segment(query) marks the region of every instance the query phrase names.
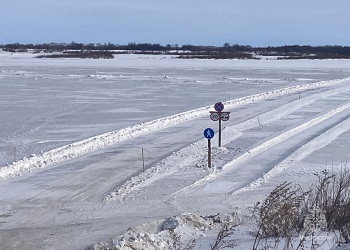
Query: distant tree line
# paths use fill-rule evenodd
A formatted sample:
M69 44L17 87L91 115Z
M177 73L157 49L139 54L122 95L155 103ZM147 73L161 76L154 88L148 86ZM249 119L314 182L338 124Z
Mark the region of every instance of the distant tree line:
M16 43L0 45L0 48L5 51L12 52L22 52L30 50L33 50L49 52L61 52L69 50L90 51L108 51L112 50L127 51L125 52L113 52L116 53L128 53L129 50L133 53L165 54L182 55L184 51L191 52L185 56L193 55L194 56L206 58L231 58L232 55L238 55L238 57L250 58L249 54L253 55L270 56L277 56L281 59L289 58L287 59L314 58L350 58L350 46L329 46L291 45L282 46L254 47L247 45L232 44L226 43L222 46L210 46L192 45L188 44L180 46L177 44L169 44L165 45L146 43L129 43L126 45L122 45L110 43L78 43L74 42L68 43L58 43L24 44Z
M31 49L42 50L64 51L65 50L130 50L153 51L158 51L177 50L182 49L177 45L171 45L169 44L165 46L159 44L143 43L130 43L126 45L122 45L110 43L88 43L86 44L73 42L69 43L57 43L51 42L53 43L31 44L24 44L16 43L0 45L0 49L1 48L6 51L11 51L16 52L22 49L22 51Z
M253 49L257 52L261 52L262 54L269 55L275 54L282 55L290 55L294 53L296 55L308 54L308 55L312 54L317 55L350 55L350 47L348 46L310 46L306 45L302 46L298 45L291 45L289 46L271 47L267 47L255 48Z
M37 58L76 58L87 59L85 58L94 59L111 59L115 57L111 51L101 50L86 50L84 51L65 51L62 53L58 53L60 54L53 53L45 54L37 56Z

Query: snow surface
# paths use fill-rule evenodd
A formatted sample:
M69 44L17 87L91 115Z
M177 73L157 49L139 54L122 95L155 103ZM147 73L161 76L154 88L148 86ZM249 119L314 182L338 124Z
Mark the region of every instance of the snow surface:
M38 59L29 54L12 54L0 52L0 114L1 119L0 142L0 249L82 249L92 244L124 244L121 239L131 235L141 248L148 238L160 249L166 245L167 236L158 227L167 218L175 218L179 223L176 228L185 241L193 237L203 246L211 243L218 228L211 226L198 215L237 214L242 225L237 230L235 241L248 250L251 243L248 212L255 202L263 199L274 186L286 180L308 186L315 178L314 173L326 168L338 169L347 159L350 122L350 70L348 60L252 61L228 60L182 60L159 56L121 55L112 60ZM203 130L211 126L217 133L217 123L209 120L209 112L216 101L223 101L226 110L231 112L231 119L223 124L223 147L219 148L216 135L213 140L213 166L207 167L207 141L203 137ZM206 226L200 230L188 222L189 218ZM142 171L141 148L145 149L145 172Z

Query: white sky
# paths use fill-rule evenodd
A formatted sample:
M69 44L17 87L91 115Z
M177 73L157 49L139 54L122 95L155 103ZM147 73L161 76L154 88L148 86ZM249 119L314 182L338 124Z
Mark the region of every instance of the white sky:
M1 0L0 13L0 44L17 42L24 43L63 42L81 42L85 43L110 42L117 44L138 43L145 42L165 44L175 44L222 45L226 42L257 46L294 44L327 45L350 45L349 39L350 21L350 0L296 0L292 1L280 0L259 1L247 0L219 0L215 1L201 0L184 1L154 0L145 1L137 0L122 1L118 0L54 0Z

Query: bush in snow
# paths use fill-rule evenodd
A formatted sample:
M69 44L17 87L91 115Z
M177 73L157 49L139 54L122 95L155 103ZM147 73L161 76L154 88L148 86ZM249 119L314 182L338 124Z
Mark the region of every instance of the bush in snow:
M192 250L195 246L195 239L190 239L188 243L184 246L181 238L181 235L173 230L169 230L169 234L171 239L168 243L169 250Z
M210 250L217 250L226 248L230 248L232 249L237 246L236 245L235 241L229 238L234 234L235 230L235 227L238 225L233 225L227 222L225 223L224 223L213 243L210 246Z
M293 186L289 183L285 182L277 186L267 197L263 202L256 205L255 210L257 230L253 250L256 250L262 247L271 247L271 241L274 249L283 241L284 243L283 249L304 249L308 241L311 245L311 249L321 249L319 244L315 244L317 236L326 230L332 231L334 236L340 233L341 239L337 239L346 243L350 243L350 173L346 168L342 168L339 173L329 173L326 169L320 173L315 174L318 178L317 183L311 186L309 190L305 192L298 186ZM334 245L337 242L327 242Z
M284 182L276 187L267 197L263 202L256 205L257 221L257 231L253 247L253 250L259 249L265 240L269 238L274 238L276 243L283 237L286 241L286 247L290 246L294 231L300 227L301 205L304 200L307 193L302 191L300 187L293 187L290 183Z
M320 173L315 174L318 178L318 182L311 187L311 191L305 204L305 210L310 211L310 208L317 207L324 215L325 221L323 221L321 226L326 227L330 230L341 232L343 239L346 243L350 243L350 173L346 167L342 167L339 173L331 173L325 170Z

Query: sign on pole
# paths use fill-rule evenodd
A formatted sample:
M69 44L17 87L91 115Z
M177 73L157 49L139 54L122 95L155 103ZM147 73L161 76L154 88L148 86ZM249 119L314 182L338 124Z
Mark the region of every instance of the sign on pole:
M213 129L209 128L208 128L204 130L204 137L210 140L211 139L214 137L214 133Z
M230 117L230 112L221 112L220 120L221 119L223 121L228 121Z
M204 130L204 137L208 139L208 168L212 167L211 166L211 140L214 136L214 132L213 129L209 128L208 128Z
M221 102L217 102L214 106L214 108L217 112L221 112L224 108L224 106Z
M230 112L221 112L224 110L224 106L223 103L219 102L217 102L216 104L215 102L214 109L217 111L210 111L210 116L211 120L215 121L219 121L219 147L221 147L221 121L228 121L230 117Z
M220 120L219 119L219 115L218 112L211 111L210 114L211 112L210 116L211 120L216 121Z

